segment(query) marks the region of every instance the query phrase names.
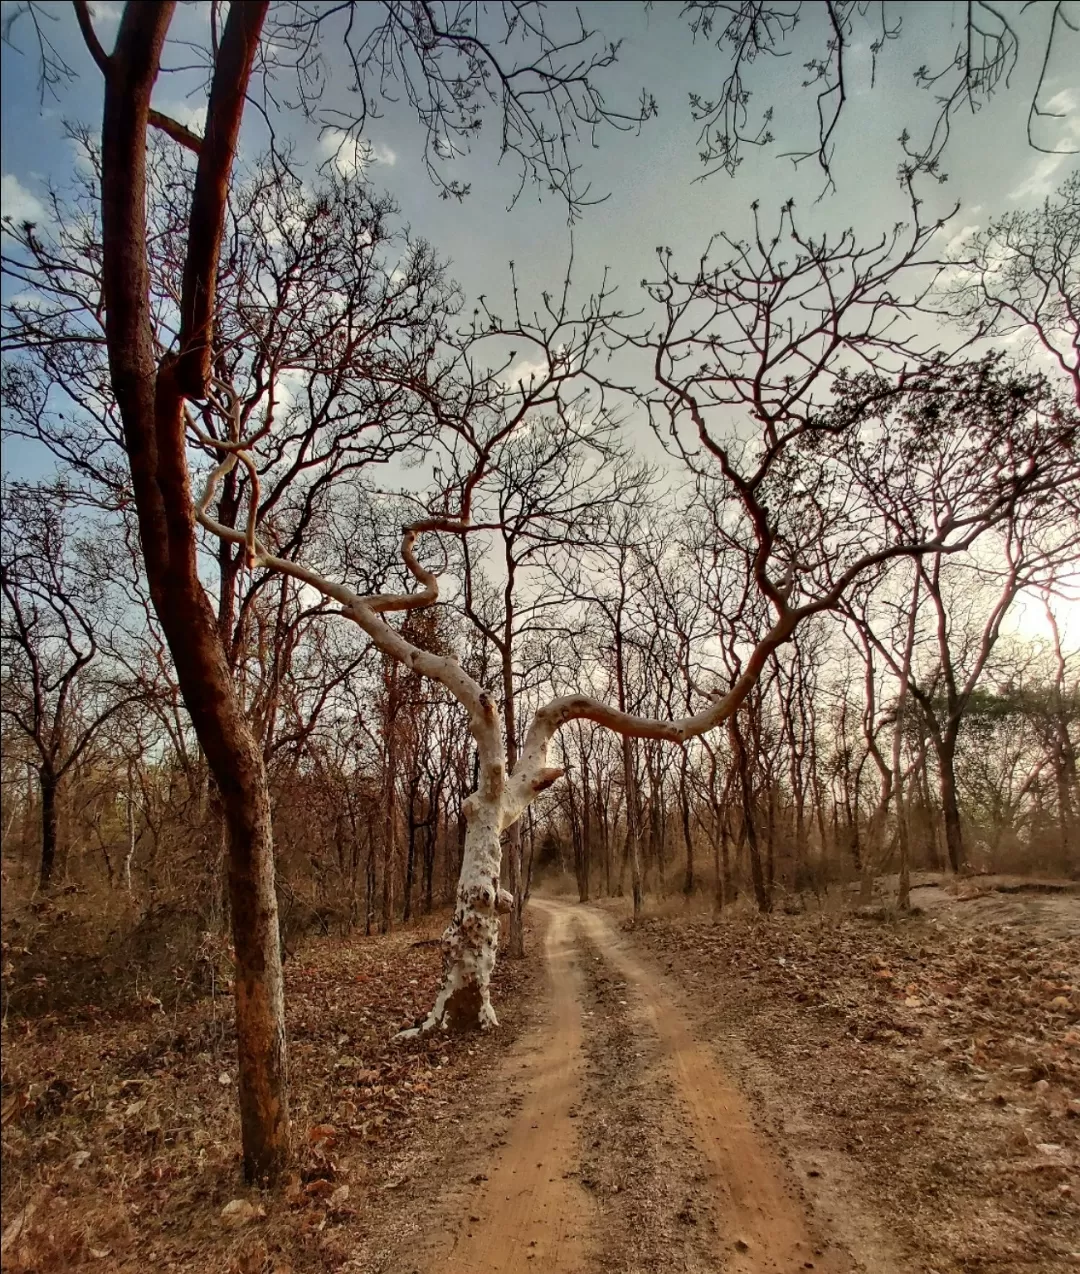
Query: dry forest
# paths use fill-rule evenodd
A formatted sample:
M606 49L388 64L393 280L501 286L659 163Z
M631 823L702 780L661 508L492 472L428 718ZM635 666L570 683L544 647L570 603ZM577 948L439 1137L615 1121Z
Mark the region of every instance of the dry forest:
M1074 0L905 6L844 0L562 4L396 0L5 3L0 603L3 1269L11 1274L376 1274L796 1274L1063 1274L1080 1268L1080 10Z

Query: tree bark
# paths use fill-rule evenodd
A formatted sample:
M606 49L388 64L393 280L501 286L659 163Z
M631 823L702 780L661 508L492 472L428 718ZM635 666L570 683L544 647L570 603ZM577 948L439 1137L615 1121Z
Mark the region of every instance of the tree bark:
M585 903L588 899L587 887L584 873L584 851L581 830L581 821L578 814L575 788L568 753L564 744L563 751L564 765L568 775L567 796L570 825L571 845L579 902Z
M134 797L134 784L130 764L127 772L126 806L127 846L121 869L121 877L126 891L130 894L132 890L132 866L137 842Z
M481 787L463 802L463 814L466 821L465 843L454 917L442 937L444 979L431 1012L408 1035L438 1027L451 1030L486 1029L499 1024L490 998L490 980L497 956L500 916L510 910L511 896L499 886L502 853L503 789L505 766L496 761L485 766L481 776Z
M507 847L509 858L512 901L510 915L510 937L509 952L512 957L523 958L525 954L523 913L524 897L520 819L515 821L508 830ZM513 612L511 593L514 578L511 571L507 587L506 620L502 652L502 670L507 770L511 773L517 761L517 745L512 656L512 634Z
M209 330L225 197L248 80L267 6L259 1L230 8L213 76L191 214L180 351L158 362L152 327L146 249L146 140L151 94L174 4L145 2L126 6L106 74L102 137L103 276L106 301L106 335L112 384L121 416L151 596L174 661L179 686L222 799L228 838L228 874L236 965L235 992L243 1162L248 1180L277 1179L288 1158L288 1109L284 1008L269 801L263 758L239 705L216 618L198 577L194 515L185 450L184 397L204 395L209 365Z
M414 785L411 795L413 799L408 812L408 828L406 869L404 887L404 897L402 913L402 923L408 923L411 918L412 898L415 874L417 830L418 826L416 818L415 801L418 794Z
M622 750L627 828L627 857L631 865L633 900L633 915L635 920L640 916L643 905L643 895L640 853L638 806L632 747L632 741L627 735L622 738Z
M47 766L42 766L38 771L39 789L41 797L41 837L40 888L45 891L49 888L55 867L58 832L58 819L56 802L58 783L55 773Z
M382 882L380 931L384 934L391 932L393 924L394 890L397 791L396 784L397 754L396 750L399 672L399 663L392 659L387 680L387 692L384 726L384 772L382 850Z
M956 739L947 733L934 740L938 759L941 797L946 846L950 869L955 873L961 872L965 862L963 841L955 774L955 759Z
M898 904L899 910L906 911L910 908L910 866L909 835L902 756L905 718L916 632L916 626L921 578L916 570L908 621L893 732L891 763L894 778L895 800L899 862Z
M743 833L748 849L753 887L758 908L764 915L771 912L773 903L771 888L764 872L757 833L752 780L744 737L735 715L729 719L729 733L736 762L740 790L743 822Z

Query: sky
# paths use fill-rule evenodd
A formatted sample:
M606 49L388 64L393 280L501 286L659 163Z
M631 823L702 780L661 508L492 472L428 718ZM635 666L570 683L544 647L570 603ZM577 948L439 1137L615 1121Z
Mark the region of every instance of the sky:
M848 103L841 121L834 158L835 190L821 198L821 172L809 162L797 170L779 153L815 141L814 92L801 90L805 62L822 51L825 7L810 3L785 58L760 58L753 69L754 105L775 104L773 148L750 153L734 178L722 172L700 183L697 131L688 110L688 93L714 94L723 76L723 58L707 41L694 42L675 2L639 3L586 3L580 9L585 24L622 43L617 64L600 75L608 103L632 107L643 86L656 97L659 113L638 135L601 131L596 150L585 143L578 154L596 192L609 192L606 202L587 211L573 232L576 283L583 293L597 285L606 266L628 309L641 303L640 281L656 274L655 246L670 245L677 261L693 262L719 230L736 237L747 232L755 199L767 221L788 197L814 232L852 227L865 236L886 231L907 212L896 178L900 131L907 126L917 139L933 114L932 95L913 87L913 72L922 64L939 65L954 47L964 6L936 0L902 5L903 38L885 45L871 89L868 27L854 30ZM420 161L420 130L403 105L390 106L370 126L370 181L392 193L412 230L433 243L470 300L483 293L495 309L507 299L511 259L526 299L560 284L571 236L558 200L530 190L508 211L517 175L496 153L497 120L490 114L473 152L456 166L473 191L462 203L440 199ZM1080 38L1063 28L1039 101L1061 117L1041 121L1038 138L1057 154L1038 153L1027 145L1027 115L1052 4L1040 0L1024 14L1016 0L1002 0L1023 41L1010 91L998 93L976 116L958 115L944 164L949 181L922 190L930 214L961 204L948 236L956 243L995 214L1040 203L1080 160L1080 110ZM65 119L98 126L101 106L100 76L82 45L70 6L54 3L41 6L48 35L77 76L42 98L31 28L22 18L0 51L2 211L16 217L39 217L45 183L66 183L75 154L62 133ZM196 127L202 122L191 74L163 73L155 90L154 105ZM164 65L172 68L190 59L180 41L205 32L206 5L189 3L179 8ZM312 171L329 153L314 126L293 114L286 126ZM328 41L327 108L349 106L342 50ZM111 47L122 5L98 0L92 6L102 44ZM241 153L254 154L261 144L257 122L245 123ZM654 455L655 442L638 429L634 443ZM570 5L558 5L552 20L570 21ZM1 0L0 14L6 24L17 5ZM4 466L31 462L8 454ZM1080 0L1072 0L1073 16L1080 25Z

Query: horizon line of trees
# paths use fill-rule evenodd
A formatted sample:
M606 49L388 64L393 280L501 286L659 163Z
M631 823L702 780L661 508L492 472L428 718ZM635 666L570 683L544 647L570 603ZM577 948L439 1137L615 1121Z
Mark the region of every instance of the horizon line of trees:
M643 889L711 893L718 909L745 893L767 912L777 897L857 878L867 893L875 876L902 867L958 871L997 868L1075 875L1080 868L1080 810L1075 753L1080 699L1080 657L1062 644L1060 612L1068 591L1039 554L1026 574L1012 545L1013 559L894 566L853 598L840 622L808 629L771 663L725 733L676 747L658 740L631 740L629 770L616 736L585 720L563 734L559 758L567 777L522 820L527 882L552 869L574 876L581 899L632 889L631 833L639 838ZM220 810L152 617L130 540L58 488L9 484L4 493L3 825L5 870L20 874L24 891L63 881L128 890L144 903L184 892L193 871L206 879L206 924L222 924ZM389 928L452 898L464 845L463 805L477 766L463 710L446 692L344 635L291 583L249 609L240 641L240 679L272 779L284 932ZM620 680L628 708L643 713L677 712L682 697L735 671L747 642L732 625L728 645L701 639L718 621L708 608L722 582L701 569L709 513L703 505L656 534L668 495L644 487L632 516L624 499L593 505L593 548L615 556L619 571L565 569L557 623L526 562L516 590L510 689L524 708L550 690L586 682L599 694ZM470 587L452 603L409 615L405 632L431 650L454 651L485 685L501 682L506 591L491 578L499 563L494 544L461 562ZM1042 611L1044 639L1000 636L1018 601ZM960 835L950 844L946 810L953 797ZM938 602L950 623L943 642Z

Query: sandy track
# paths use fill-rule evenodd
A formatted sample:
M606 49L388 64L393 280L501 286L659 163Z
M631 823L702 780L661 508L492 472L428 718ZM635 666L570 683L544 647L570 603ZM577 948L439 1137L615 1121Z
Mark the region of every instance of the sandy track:
M549 919L545 947L550 1003L547 1025L538 1033L523 1038L516 1056L510 1059L506 1080L524 1083L523 1104L502 1145L477 1175L478 1184L449 1244L429 1267L430 1274L506 1274L543 1269L546 1274L579 1274L604 1247L600 1209L577 1179L581 1161L576 1114L583 1092L582 1008L583 984L574 943L584 937L609 968L627 983L645 1029L653 1032L675 1093L671 1117L690 1140L706 1168L705 1178L691 1187L716 1217L715 1268L729 1274L793 1274L806 1268L829 1274L845 1274L856 1267L848 1255L823 1240L780 1159L755 1127L748 1103L706 1046L697 1042L661 975L630 951L607 917L588 908L549 900L534 902ZM659 1171L678 1171L677 1165L658 1164Z
M711 1050L694 1039L685 1016L674 1006L661 978L625 947L607 917L586 908L573 908L577 924L609 964L634 988L665 1052L678 1099L686 1108L694 1143L710 1168L706 1190L712 1193L718 1211L720 1246L725 1270L735 1274L785 1274L807 1268L834 1274L854 1268L848 1256L824 1244L794 1191L786 1169L755 1128L746 1099L714 1059Z
M516 1274L528 1270L544 1270L545 1274L573 1274L586 1268L586 1252L596 1207L573 1175L578 1161L576 1106L580 1099L582 1060L581 979L576 966L570 907L552 908L545 943L551 1018L539 1034L524 1038L526 1069L513 1071L513 1079L525 1082L524 1104L494 1162L488 1166L453 1239L452 1249L430 1268L440 1274Z

